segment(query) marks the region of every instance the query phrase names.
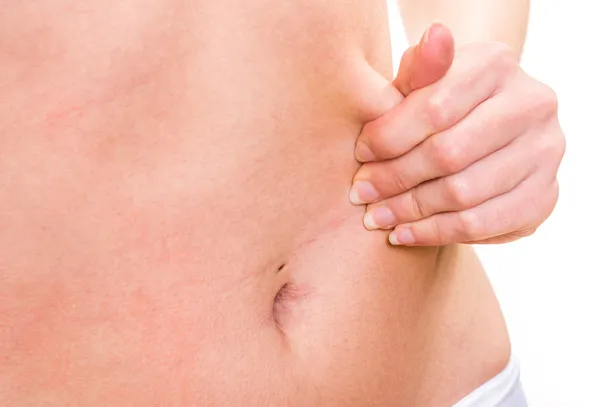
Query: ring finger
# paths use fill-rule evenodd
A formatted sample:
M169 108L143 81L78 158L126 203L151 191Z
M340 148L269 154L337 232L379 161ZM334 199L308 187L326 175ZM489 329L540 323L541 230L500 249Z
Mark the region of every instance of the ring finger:
M481 104L466 118L448 130L432 136L403 156L389 161L365 163L354 176L354 183L351 193L351 200L357 204L376 202L404 192L426 181L456 173L467 167L477 160L487 156L507 145L524 130L524 125L518 120L520 112L509 98L497 96Z
M527 139L522 137L515 140L506 147L479 161L458 173L421 184L399 195L368 206L364 219L364 224L368 229L389 228L403 223L412 222L429 217L437 213L459 211L474 207L494 197L511 191L536 170L535 161L530 158L531 151L523 146Z

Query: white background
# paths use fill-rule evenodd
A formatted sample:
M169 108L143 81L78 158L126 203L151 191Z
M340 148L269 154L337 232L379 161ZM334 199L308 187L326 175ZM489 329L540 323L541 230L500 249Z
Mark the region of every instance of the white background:
M499 298L507 320L515 353L521 362L522 376L530 407L600 407L600 237L600 129L600 54L600 14L595 12L597 3L590 0L533 0L529 32L521 64L528 73L553 87L559 97L561 123L567 138L567 152L559 173L561 195L554 213L533 237L506 245L477 248ZM395 48L395 62L407 46L394 2L390 0L391 27Z

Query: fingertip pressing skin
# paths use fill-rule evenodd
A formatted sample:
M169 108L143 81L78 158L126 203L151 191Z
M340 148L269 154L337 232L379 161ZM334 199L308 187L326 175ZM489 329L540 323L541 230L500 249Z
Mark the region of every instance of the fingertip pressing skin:
M396 218L392 212L388 207L384 206L381 206L368 209L364 216L363 222L366 228L370 230L383 229L390 229L394 227L397 223Z
M359 141L356 146L355 151L355 157L357 161L362 163L372 161L374 161L376 158L374 154L367 144L363 142Z
M410 228L406 227L397 227L394 231L390 233L389 237L389 241L391 244L396 246L401 245L412 245L416 243L414 235Z
M367 181L358 180L353 183L351 188L349 198L351 203L355 205L361 205L370 203L375 201L379 199L379 194L371 183Z
M374 219L373 214L371 211L367 211L364 216L363 219L363 223L366 229L369 230L375 230L379 228Z

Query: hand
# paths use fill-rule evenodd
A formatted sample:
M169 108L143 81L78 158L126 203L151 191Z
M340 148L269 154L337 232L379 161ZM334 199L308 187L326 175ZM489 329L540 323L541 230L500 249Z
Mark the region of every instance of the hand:
M458 48L454 56L454 43L450 31L437 23L431 27L418 45L407 50L402 59L395 85L407 98L380 118L366 124L357 140L356 153L357 160L364 163L355 175L350 197L354 204L368 204L363 224L369 229L394 229L389 236L391 244L436 246L454 243L502 243L530 235L552 213L558 198L557 171L565 150L565 140L557 116L557 98L550 88L527 75L519 66L518 57L505 45L493 42L472 43Z

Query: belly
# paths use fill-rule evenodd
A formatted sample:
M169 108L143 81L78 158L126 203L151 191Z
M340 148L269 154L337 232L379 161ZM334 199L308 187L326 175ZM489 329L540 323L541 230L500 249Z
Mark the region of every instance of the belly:
M388 247L385 234L365 231L361 222L364 209L351 206L347 197L350 180L358 167L353 157L354 142L363 124L402 100L390 83L390 55L384 2L276 2L127 0L70 5L65 2L22 2L0 12L0 227L0 399L5 405L104 405L261 406L299 406L428 405L429 381L437 384L441 401L446 402L485 378L506 355L505 334L497 306L479 265L469 252L456 248L440 257L437 248L410 249ZM454 379L450 375L465 355L475 360L492 352L494 357Z

